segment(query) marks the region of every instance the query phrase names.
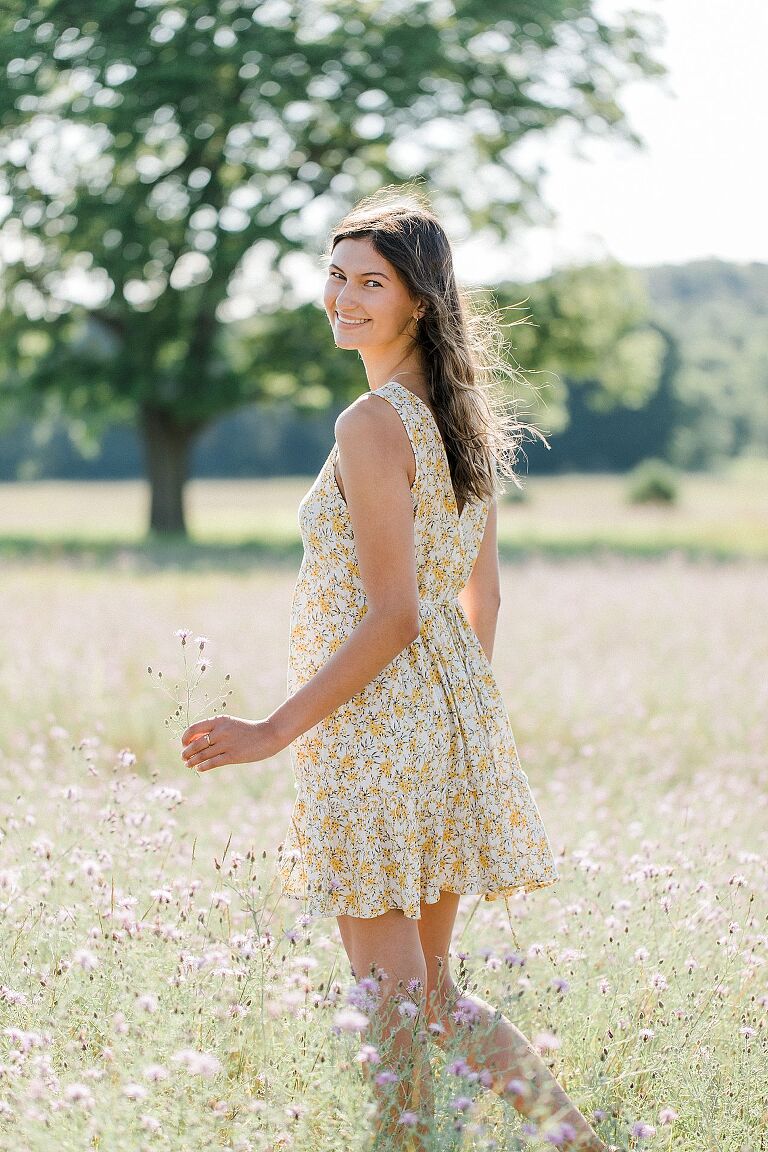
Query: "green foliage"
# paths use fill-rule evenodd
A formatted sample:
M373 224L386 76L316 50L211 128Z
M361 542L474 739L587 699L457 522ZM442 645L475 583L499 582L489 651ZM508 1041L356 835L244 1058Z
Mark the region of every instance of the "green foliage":
M678 478L675 470L665 461L655 458L649 458L639 464L628 474L627 499L629 503L674 503L678 497Z
M465 0L438 12L429 4L310 0L277 5L264 0L207 0L171 7L128 0L102 0L97 20L76 0L34 5L8 0L0 14L0 62L6 81L0 90L0 148L10 212L2 231L17 240L18 255L7 268L6 321L14 336L45 323L51 342L46 350L18 340L4 386L56 391L80 415L117 404L123 416L141 405L164 409L193 431L215 416L269 391L258 360L235 369L226 324L254 307L248 293L270 286L261 314L278 306L285 290L285 256L295 250L314 250L324 227L359 194L386 183L422 174L434 186L459 227L489 227L503 236L538 204L538 178L523 175L515 148L531 131L542 132L567 119L591 134L611 132L636 141L617 100L623 82L664 73L649 53L659 25L636 14L610 25L596 18L591 0L530 3ZM472 170L472 195L466 195L466 172ZM257 280L246 273L255 260L260 270ZM548 82L556 62L558 86Z
M680 266L662 266L645 271L654 315L661 325L677 334L681 364L674 387L682 410L673 430L670 459L681 468L712 468L728 457L739 455L768 455L768 264L757 263L738 265L709 259Z
M497 294L499 301L511 311L509 338L516 357L532 381L539 384L538 415L543 416L553 432L561 431L568 424L568 390L580 384L589 386L586 402L597 413L619 406L641 409L657 389L665 345L660 333L650 328L650 304L646 287L637 271L612 262L557 270L551 276L533 284L506 285Z

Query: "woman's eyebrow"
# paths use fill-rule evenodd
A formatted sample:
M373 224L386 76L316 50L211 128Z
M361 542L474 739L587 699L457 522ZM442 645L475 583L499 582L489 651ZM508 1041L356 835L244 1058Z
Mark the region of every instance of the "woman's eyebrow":
M389 280L390 278L385 274L381 272L367 272L358 274L364 277L374 276L378 276ZM329 266L337 269L342 272L345 272L340 266L332 262Z

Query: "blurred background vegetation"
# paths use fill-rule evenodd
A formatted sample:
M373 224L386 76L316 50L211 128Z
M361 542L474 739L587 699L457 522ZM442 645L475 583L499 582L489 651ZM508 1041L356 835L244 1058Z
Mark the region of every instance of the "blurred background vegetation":
M422 0L197 0L106 0L89 12L76 0L6 1L0 13L0 267L0 481L149 479L149 525L155 535L182 537L188 529L187 479L313 475L329 452L336 414L367 386L360 358L336 350L319 298L318 274L325 231L356 198L386 183L422 179L453 238L489 228L502 241L549 217L540 192L542 172L526 158L525 143L567 121L583 137L611 135L641 145L620 105L624 85L664 75L655 53L662 31L653 18L634 12L606 24L591 0ZM533 385L518 397L527 415L547 432L553 451L532 442L521 469L536 475L622 473L644 464L641 484L627 487L629 499L675 502L674 469L713 474L734 460L768 457L768 266L707 261L634 270L614 262L559 269L544 280L523 283L511 276L491 287L496 303L508 307L510 351Z

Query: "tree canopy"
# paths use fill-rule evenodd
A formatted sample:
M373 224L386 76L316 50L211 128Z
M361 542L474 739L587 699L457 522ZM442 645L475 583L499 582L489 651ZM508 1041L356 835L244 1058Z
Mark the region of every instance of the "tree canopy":
M227 331L232 322L285 306L297 253L317 255L326 227L357 197L382 185L422 176L454 235L486 227L504 238L523 222L547 217L538 195L542 169L524 160L520 145L563 124L582 134L612 133L639 142L619 105L623 83L664 72L650 52L659 34L658 22L630 13L611 24L598 18L593 0L318 0L102 0L96 12L75 0L6 1L0 12L0 44L5 82L0 88L0 213L0 258L6 269L0 320L7 350L1 387L16 398L54 394L65 410L86 423L118 415L141 424L153 488L153 527L183 529L182 493L190 442L211 419L263 394L262 365L237 362Z

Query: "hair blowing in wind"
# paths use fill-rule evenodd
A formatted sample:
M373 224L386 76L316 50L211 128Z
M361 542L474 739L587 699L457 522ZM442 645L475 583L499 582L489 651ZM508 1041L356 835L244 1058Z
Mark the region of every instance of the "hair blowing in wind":
M523 487L514 468L523 440L538 438L549 448L546 438L538 428L518 417L520 396L510 396L510 386L532 388L517 365L510 362L511 353L503 332L503 310L488 305L482 297L483 290L458 286L449 238L433 212L426 194L414 185L390 185L360 200L330 232L324 259L330 261L335 244L346 238L368 238L375 249L395 267L409 291L428 302L417 327L415 342L423 354L430 398L445 445L454 489L460 501L491 498L503 494L502 476L510 477L518 488ZM526 317L512 323L525 323Z

